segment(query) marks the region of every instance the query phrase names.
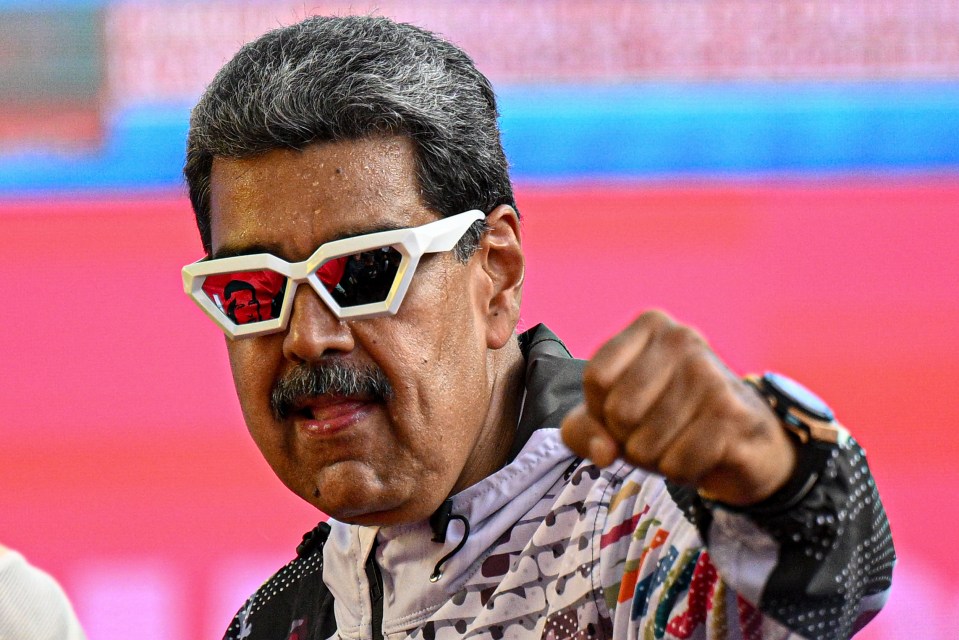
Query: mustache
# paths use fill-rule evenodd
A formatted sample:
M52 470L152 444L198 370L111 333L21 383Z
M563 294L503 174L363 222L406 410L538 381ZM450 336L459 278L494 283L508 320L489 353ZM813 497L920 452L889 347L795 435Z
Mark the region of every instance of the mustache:
M360 398L364 400L385 401L393 397L394 389L381 369L374 365L357 366L335 361L331 361L320 365L301 363L277 380L271 392L270 406L276 420L283 420L288 418L313 397L329 395L347 398Z

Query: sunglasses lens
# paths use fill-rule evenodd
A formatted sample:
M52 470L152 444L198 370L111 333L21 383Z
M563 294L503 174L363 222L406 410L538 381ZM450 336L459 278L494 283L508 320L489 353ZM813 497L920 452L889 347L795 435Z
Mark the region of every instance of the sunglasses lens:
M323 263L317 270L317 276L340 307L345 308L385 301L389 295L402 259L401 253L392 247L381 247L371 250L331 259Z
M206 277L201 287L205 295L231 320L239 326L272 319L279 316L288 279L280 274L267 270L257 270L210 275Z

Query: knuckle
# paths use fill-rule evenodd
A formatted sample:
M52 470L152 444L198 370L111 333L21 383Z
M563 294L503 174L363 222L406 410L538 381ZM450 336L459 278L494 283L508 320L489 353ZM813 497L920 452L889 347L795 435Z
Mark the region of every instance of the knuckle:
M667 344L670 348L680 353L694 354L704 352L705 341L700 334L693 329L684 325L676 325L669 330L663 337L663 342Z
M649 445L641 433L637 432L628 439L624 447L624 452L628 461L639 466L646 468L657 468L657 454Z
M635 402L626 394L618 393L614 391L607 399L604 405L604 419L607 424L614 427L622 433L627 433L633 430L641 417Z
M685 389L696 390L701 390L705 400L709 400L714 394L718 393L724 384L721 376L717 376L717 371L708 355L701 351L687 352L678 366L677 376Z
M637 318L634 324L641 324L645 326L657 327L661 328L670 326L676 324L671 317L664 311L660 309L652 309L644 312Z
M720 370L716 367L714 359L709 356L707 352L701 351L688 356L688 359L692 373L697 378L702 381L707 391L711 393L719 393L728 389L725 378Z
M663 312L659 310L650 310L642 313L630 324L628 330L633 333L637 333L645 332L647 335L654 336L666 330L674 324L671 318Z

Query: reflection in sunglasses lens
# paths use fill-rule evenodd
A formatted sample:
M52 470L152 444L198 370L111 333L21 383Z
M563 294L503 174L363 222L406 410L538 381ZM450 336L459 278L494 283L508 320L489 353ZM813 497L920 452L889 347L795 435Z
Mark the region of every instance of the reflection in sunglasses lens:
M337 303L343 308L386 301L394 281L403 256L394 247L381 247L360 253L332 259L323 263L316 272L319 278Z
M281 308L287 281L286 277L269 270L252 271L217 274L206 277L201 288L213 303L235 324L242 325L268 320L278 317Z

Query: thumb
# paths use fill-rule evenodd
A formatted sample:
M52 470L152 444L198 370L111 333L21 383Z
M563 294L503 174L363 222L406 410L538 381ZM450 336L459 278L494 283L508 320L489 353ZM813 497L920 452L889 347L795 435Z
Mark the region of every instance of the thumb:
M600 467L606 467L613 463L620 454L620 448L616 441L607 433L603 425L589 414L584 404L580 404L570 411L563 420L561 426L561 434L565 443L573 452L582 457L587 458Z

